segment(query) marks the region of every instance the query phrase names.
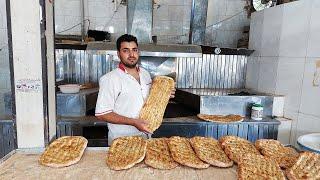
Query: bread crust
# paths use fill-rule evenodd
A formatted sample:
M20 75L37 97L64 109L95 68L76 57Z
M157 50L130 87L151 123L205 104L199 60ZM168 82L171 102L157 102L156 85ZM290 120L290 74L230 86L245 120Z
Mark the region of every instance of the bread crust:
M144 159L146 152L146 144L147 146L146 140L139 136L128 136L124 137L121 137L114 140L107 154L106 163L110 169L117 170L121 170L128 169L132 167L136 164L140 162Z
M50 144L45 150L42 154L39 159L39 163L42 165L56 168L69 166L75 164L80 161L88 142L87 139L81 136L64 136L57 139Z

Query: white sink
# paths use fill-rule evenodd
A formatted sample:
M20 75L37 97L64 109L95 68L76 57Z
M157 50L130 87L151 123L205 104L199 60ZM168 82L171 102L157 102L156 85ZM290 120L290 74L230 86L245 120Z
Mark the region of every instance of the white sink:
M300 136L297 141L298 145L304 150L308 151L312 151L315 152L320 153L320 133L311 133L313 134L308 134Z

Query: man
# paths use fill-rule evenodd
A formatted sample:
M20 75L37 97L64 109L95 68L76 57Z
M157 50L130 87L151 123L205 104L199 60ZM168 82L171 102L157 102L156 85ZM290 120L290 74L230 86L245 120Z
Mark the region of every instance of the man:
M125 34L117 39L117 54L120 60L119 66L114 70L101 77L99 81L99 85L100 87L96 107L95 116L100 120L108 121L108 127L109 131L108 136L108 144L111 145L111 142L116 138L123 136L129 136L138 135L147 137L145 133L149 133L147 127L147 123L139 118L139 114L142 107L149 94L149 90L152 82L150 75L146 70L138 66L137 63L139 59L139 53L137 39L131 35ZM171 94L172 98L174 95L174 89Z

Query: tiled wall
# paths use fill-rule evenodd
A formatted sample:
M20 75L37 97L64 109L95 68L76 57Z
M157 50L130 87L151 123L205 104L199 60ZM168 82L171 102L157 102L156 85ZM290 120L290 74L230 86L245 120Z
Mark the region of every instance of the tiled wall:
M246 1L244 0L208 0L208 17L207 24L209 27L207 28L206 45L214 45L222 47L236 47L237 41L242 35L242 27L250 24L245 12L244 12L225 22L215 25L218 22L242 11ZM188 43L190 23L192 0L154 0L153 23L153 35L158 36L158 43ZM115 13L113 0L84 0L85 4L85 18L90 20L90 29L103 30L109 31L113 29L112 40L114 40L120 35L126 32L126 6L122 5L118 5L117 11ZM81 22L80 4L80 0L57 0L55 3L55 29L57 34L81 34L81 27L80 25L68 31L60 33L60 32L73 26ZM88 27L88 23L86 20L86 27Z
M6 1L4 0L0 0L0 116L4 116L4 101L3 94L6 92L10 91L10 78L8 50L7 26L6 15Z
M316 0L299 0L301 1L292 2L254 13L251 20L251 26L249 48L256 50L248 60L248 66L246 86L259 91L278 94L285 95L285 100L284 117L292 119L292 123L290 135L290 143L294 145L298 136L308 133L320 132L320 109L319 105L320 99L320 23L320 1Z
M208 0L208 7L206 37L206 44L215 46L224 47L237 47L237 41L242 37L243 27L250 25L250 20L247 16L247 12L243 9L246 5L246 0ZM231 19L227 19L231 17Z

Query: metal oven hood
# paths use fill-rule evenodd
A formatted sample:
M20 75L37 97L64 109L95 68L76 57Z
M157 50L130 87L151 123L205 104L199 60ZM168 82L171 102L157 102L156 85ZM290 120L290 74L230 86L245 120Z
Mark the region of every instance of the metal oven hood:
M169 44L147 44L139 43L140 56L164 57L202 57L202 51L201 46L187 44L189 45ZM117 51L116 46L116 44L111 42L89 42L87 45L86 50L106 51L109 54L116 55Z

